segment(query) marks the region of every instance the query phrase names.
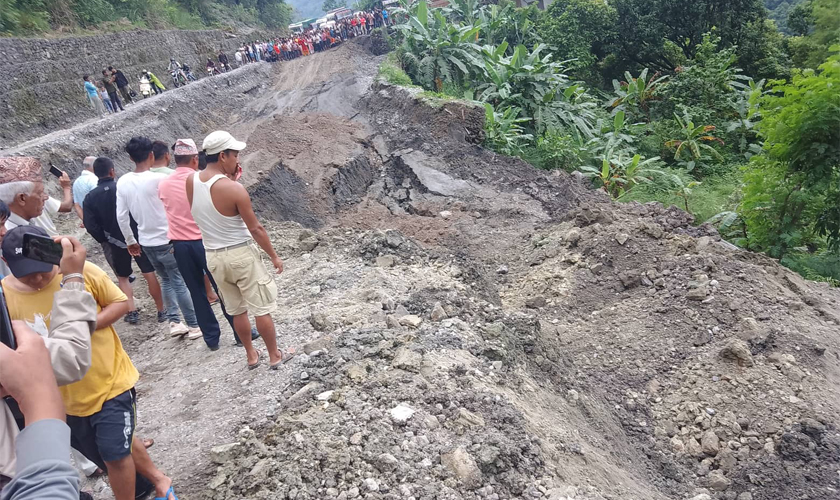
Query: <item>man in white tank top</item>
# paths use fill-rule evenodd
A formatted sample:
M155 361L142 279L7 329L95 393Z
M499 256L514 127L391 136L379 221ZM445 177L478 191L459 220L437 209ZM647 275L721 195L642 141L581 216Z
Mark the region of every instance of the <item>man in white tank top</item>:
M292 356L282 354L277 347L275 327L271 315L276 310L277 285L263 263L257 245L262 248L269 257L278 274L283 271L283 263L273 248L267 233L254 214L249 194L241 184L232 180L240 170L238 154L247 144L236 140L228 132L217 131L204 138L203 147L207 156L207 168L186 179L186 190L193 217L203 236L208 268L215 279L228 312L234 319L234 327L247 352L249 370L260 364L260 353L251 344L249 310L255 316L256 326L268 350L270 368L275 369Z

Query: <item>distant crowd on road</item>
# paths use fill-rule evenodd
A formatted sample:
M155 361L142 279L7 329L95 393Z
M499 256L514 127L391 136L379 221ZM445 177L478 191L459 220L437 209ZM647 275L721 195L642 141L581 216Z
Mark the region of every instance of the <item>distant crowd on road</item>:
M287 61L327 50L355 37L369 35L374 29L393 25L393 20L387 9L376 8L372 11L358 12L346 18L326 23L317 28L310 28L290 36L250 42L239 47L233 55L233 64L221 48L215 58L207 58L205 66L208 76L222 73L249 63ZM112 65L102 70L102 77L97 79L90 75L84 75L84 89L91 106L100 117L125 110L125 106L134 103L138 97L146 98L164 92L166 88L160 78L146 69L138 76L139 92L135 92L124 72ZM172 57L167 68L172 84L176 88L197 80L189 66Z

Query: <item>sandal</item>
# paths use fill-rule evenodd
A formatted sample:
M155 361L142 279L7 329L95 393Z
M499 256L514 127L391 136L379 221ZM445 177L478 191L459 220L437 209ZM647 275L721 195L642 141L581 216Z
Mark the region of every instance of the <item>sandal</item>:
M248 363L248 368L249 370L253 370L260 366L261 362L261 351L257 350L258 357L257 361L253 364Z
M174 491L174 488L170 486L170 487L167 491L164 497L155 497L154 500L175 500L179 500L177 496ZM170 498L171 495L171 499Z
M270 370L278 370L281 366L289 361L297 355L295 348L291 348L286 352L281 351L281 360L278 362L269 366Z

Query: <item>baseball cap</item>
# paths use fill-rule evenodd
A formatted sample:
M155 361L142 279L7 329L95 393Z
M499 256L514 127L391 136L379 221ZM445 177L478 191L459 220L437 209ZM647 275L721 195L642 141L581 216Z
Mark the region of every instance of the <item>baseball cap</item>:
M198 149L195 143L192 139L177 139L174 146L174 153L176 156L197 155L198 153Z
M246 142L237 141L229 132L223 131L215 131L210 134L204 139L202 148L205 150L207 155L213 155L229 149L239 151L243 150L246 146Z
M8 231L2 241L2 254L12 273L17 278L25 277L31 274L50 272L54 265L47 263L25 257L23 251L24 234L32 234L49 237L48 233L40 227L31 226L19 226Z

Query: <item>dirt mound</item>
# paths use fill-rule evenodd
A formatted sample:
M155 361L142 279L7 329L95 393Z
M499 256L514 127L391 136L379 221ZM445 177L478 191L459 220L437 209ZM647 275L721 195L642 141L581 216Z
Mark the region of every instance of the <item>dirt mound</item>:
M217 499L280 498L643 500L673 499L758 500L836 498L840 490L838 418L840 414L840 292L793 275L770 259L736 249L682 211L653 204L616 204L569 174L540 172L523 162L482 149L484 109L467 102L435 100L373 80L377 60L360 40L332 51L278 66L253 65L156 98L120 116L32 141L11 152L36 154L63 166L90 154L113 153L127 169L117 145L138 132L168 140L224 127L247 142L244 179L263 218L287 221L267 224L272 240L286 261L275 320L281 345L305 345L304 353L277 372L245 372L241 352L231 348L213 352L167 338L147 312L142 326L120 327L124 341L140 371L140 432L157 438L153 456L175 480L181 494ZM183 461L184 449L198 452Z

